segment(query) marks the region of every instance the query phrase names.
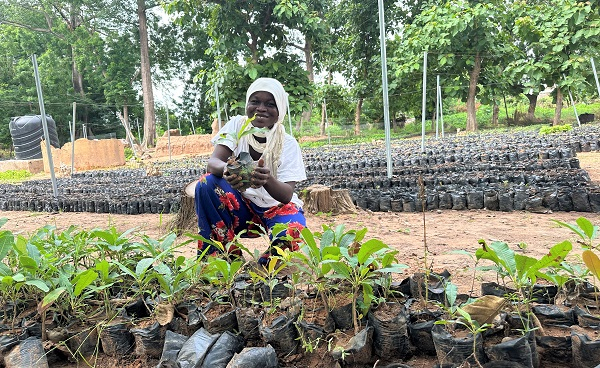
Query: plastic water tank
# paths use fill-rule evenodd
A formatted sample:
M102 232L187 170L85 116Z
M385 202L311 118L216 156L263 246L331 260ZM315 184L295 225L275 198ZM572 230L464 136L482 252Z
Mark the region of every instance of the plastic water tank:
M19 117L12 117L9 124L10 133L12 138L16 159L21 160L42 159L42 154L40 142L44 139L44 133L41 115L28 115ZM60 148L55 122L50 115L46 115L47 124L50 142L53 147Z

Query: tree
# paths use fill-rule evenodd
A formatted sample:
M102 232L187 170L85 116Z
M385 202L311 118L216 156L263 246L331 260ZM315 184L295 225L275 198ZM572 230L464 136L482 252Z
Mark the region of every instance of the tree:
M218 85L221 102L225 101L232 113L242 113L245 102L245 92L250 83L259 76L277 78L283 83L289 95L291 115L309 108L309 97L312 92L312 86L297 55L287 52L289 34L293 28L282 23L274 12L278 1L253 1L241 3L233 0L215 1L177 0L170 5L171 9L176 9L182 13L180 21L185 27L204 27L208 29L209 43L207 53L215 61L199 71L195 78L212 87ZM197 19L196 13L211 15L208 19ZM212 92L214 88L209 88L208 93ZM214 95L210 94L213 101L215 101Z
M525 83L525 87L534 88L539 85L555 86L554 97L556 105L553 125L560 124L564 90L569 88L578 89L585 89L587 82L585 78L591 74L589 66L589 55L593 55L598 46L598 36L600 32L600 23L598 14L589 2L580 2L573 0L567 1L539 1L533 3L522 1L516 3L523 11L515 21L514 32L519 35L525 47L524 55L514 61L511 67L512 74L521 75Z
M152 83L151 64L149 54L149 46L147 22L147 18L146 13L147 9L145 0L137 0L137 13L139 25L140 46L141 76L144 105L144 139L142 145L145 147L154 146L155 142L156 126L153 88Z
M503 14L505 3L466 1L468 0L451 0L438 5L433 5L415 17L414 22L405 27L399 46L394 55L397 76L401 78L406 75L410 75L420 69L423 52L428 51L428 72L433 71L446 76L444 82L444 95L449 97L456 96L466 101L467 113L466 130L471 131L477 130L476 111L476 99L480 75L485 71L488 65L495 65L497 55L503 55L506 45L499 41L504 39L501 35L504 25Z
M280 0L278 4L274 7L274 12L279 19L282 19L283 23L294 30L297 30L300 36L295 38L295 32L289 32L288 41L288 45L301 51L304 55L305 66L308 78L311 84L315 84L315 59L313 54L316 49L318 55L328 43L329 29L326 23L325 18L328 2L321 0L311 0L307 1L291 0ZM303 121L310 122L312 101L312 96L308 108L302 112L302 117L298 122L300 127Z

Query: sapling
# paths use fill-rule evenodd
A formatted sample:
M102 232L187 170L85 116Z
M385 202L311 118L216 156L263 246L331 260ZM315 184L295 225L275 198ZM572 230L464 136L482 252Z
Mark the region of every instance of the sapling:
M348 247L340 247L340 254L341 256L339 260L324 260L323 263L330 264L333 272L325 277L346 281L351 286L352 306L352 316L355 335L359 332L358 313L356 306L359 294L362 291L363 298L362 303L361 314L364 315L369 311L371 303L375 297L373 290L374 280L378 278L381 273L401 273L408 266L398 263L395 257L398 252L397 250L392 250L388 245L377 239L370 239L363 243L354 242Z
M233 155L228 158L226 170L231 174L235 174L241 177L241 181L244 185L239 189L242 191L249 188L251 175L254 170L256 165L249 152L241 152L236 156ZM255 115L245 120L237 134L227 134L223 133L217 141L216 144L221 144L225 142L230 142L237 146L242 138L247 135L266 132L267 128L259 128L251 126L252 121L256 118L256 113Z
M600 280L600 259L596 253L600 250L600 244L593 244L598 235L598 226L593 224L593 223L584 217L581 217L576 220L576 224L569 224L555 220L552 220L559 225L568 228L581 238L580 242L583 248L582 259L589 272L594 276L593 281L594 289L596 289L596 280ZM596 303L598 306L598 292L594 293Z
M458 292L458 287L454 284L448 281L445 285L445 298L442 307L446 312L447 317L434 322L435 324L455 327L459 325L464 327L473 335L473 344L471 354L479 366L481 365L477 358L477 337L492 325L488 323L481 323L471 316L469 312L456 303ZM491 312L497 314L498 310L496 310Z
M527 318L526 320L522 320L525 333L530 329L529 317L536 318L531 312L531 298L533 286L538 278L543 278L554 283L554 275L546 270L560 265L572 249L571 243L566 241L557 244L550 248L548 253L539 259L515 253L505 242L495 241L489 244L484 240L479 240L480 247L475 254L477 260L486 259L492 261L496 266L492 268L487 268L487 270L492 270L505 277L509 278L516 292L512 299L516 302L518 315L522 318L521 313L524 308Z

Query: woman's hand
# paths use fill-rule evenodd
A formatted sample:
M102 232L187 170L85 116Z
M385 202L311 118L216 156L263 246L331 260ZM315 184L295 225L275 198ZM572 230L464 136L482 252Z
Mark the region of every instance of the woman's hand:
M236 174L231 174L226 169L223 173L223 178L230 184L232 188L243 192L244 190L244 185L242 181L242 177Z
M250 180L252 188L257 189L265 185L269 179L271 175L269 168L265 166L264 159L260 158L257 163L257 165L254 170L252 174L251 180Z

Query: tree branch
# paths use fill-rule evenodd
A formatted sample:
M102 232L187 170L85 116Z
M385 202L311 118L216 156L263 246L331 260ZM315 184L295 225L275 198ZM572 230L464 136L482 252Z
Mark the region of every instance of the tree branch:
M54 32L50 29L34 27L23 24L16 22L4 20L5 21L0 21L0 24L5 24L10 25L21 28L31 30L31 31L47 33L51 34L56 37L62 40L66 39L61 35Z

